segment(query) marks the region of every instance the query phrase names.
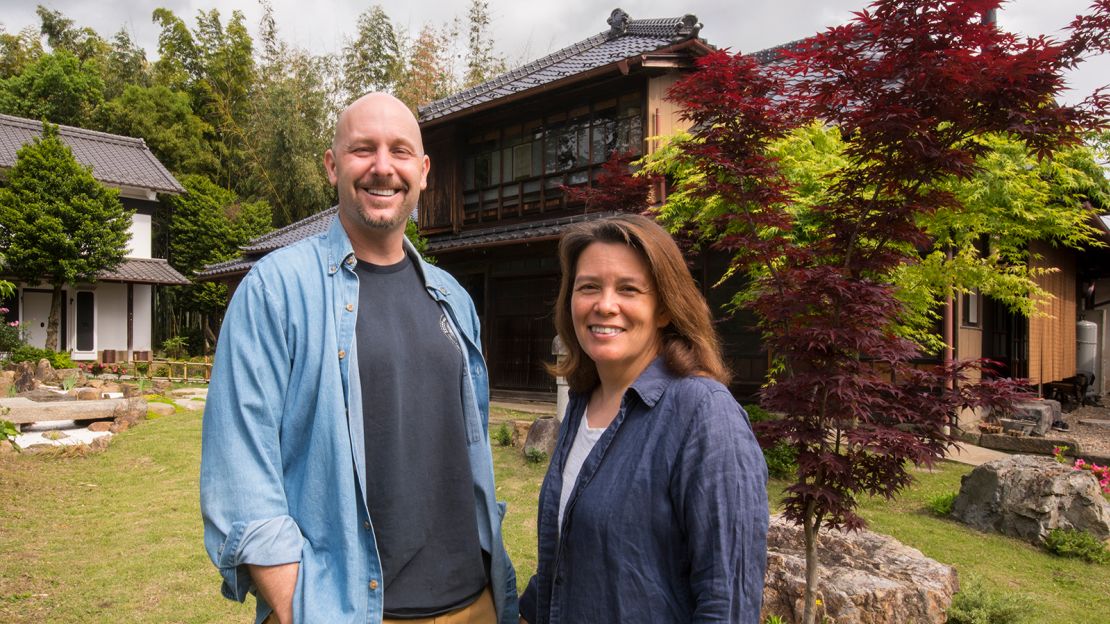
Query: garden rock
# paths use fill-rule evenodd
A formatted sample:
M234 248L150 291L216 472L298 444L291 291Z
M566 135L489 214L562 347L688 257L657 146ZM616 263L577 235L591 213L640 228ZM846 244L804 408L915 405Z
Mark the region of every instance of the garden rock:
M513 429L512 436L512 445L518 448L522 448L526 442L529 430L532 424L532 420L515 420L511 421Z
M14 447L12 443L8 440L0 440L0 454L10 453L14 451Z
M16 372L13 370L0 371L0 396L6 396L15 382Z
M17 392L26 392L35 389L39 384L35 377L35 367L28 361L18 363L15 373L15 378L14 382Z
M153 380L151 387L154 393L164 395L169 393L172 387L172 383L167 380L163 380Z
M100 398L100 391L96 388L90 387L74 388L74 394L78 400L96 400Z
M856 532L822 531L819 541L818 622L827 617L834 624L944 624L948 607L959 586L955 569L931 559L891 537L864 530ZM805 585L805 555L802 529L777 514L771 517L768 535L768 560L763 599L761 622L771 615L779 615L786 623L802 622Z
M169 416L176 413L176 409L174 405L158 402L150 402L148 405L148 410L153 413L159 416Z
M35 378L40 381L46 383L57 383L59 380L55 371L49 360L45 358L41 358L37 363L35 370Z
M109 429L110 433L120 433L125 431L129 429L130 425L128 421L124 420L118 420L118 421L111 423Z
M94 432L104 432L109 431L113 423L109 421L95 421L88 426L88 430Z
M536 449L544 453L546 457L551 457L554 450L557 439L559 424L554 417L547 416L538 418L534 421L529 429L524 448L525 455L532 449Z
M98 379L90 379L86 382L86 386L92 388L97 388L97 389L101 387L105 384L104 380Z
M75 399L66 394L56 392L52 390L44 388L41 388L22 393L18 396L29 399L36 402L51 402L70 401Z
M120 390L125 398L130 398L135 397L142 396L142 392L139 390L138 386L130 384L120 384Z
M954 504L951 516L973 527L985 531L997 532L1041 545L1052 529L1070 529L1088 532L1101 540L1110 539L1110 505L1103 496L1096 478L1088 471L1076 470L1051 458L1019 455L983 464L963 477L960 492Z

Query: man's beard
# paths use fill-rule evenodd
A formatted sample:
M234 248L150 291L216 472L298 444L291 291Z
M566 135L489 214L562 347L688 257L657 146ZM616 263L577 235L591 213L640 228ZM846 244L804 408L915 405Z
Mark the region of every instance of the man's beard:
M361 222L370 229L381 230L392 230L403 226L410 217L413 211L398 211L394 216L387 219L372 218L360 207L356 212Z

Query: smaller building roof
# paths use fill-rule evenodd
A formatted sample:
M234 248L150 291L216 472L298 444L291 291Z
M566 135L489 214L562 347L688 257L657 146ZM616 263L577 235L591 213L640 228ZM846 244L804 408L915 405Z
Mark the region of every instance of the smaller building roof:
M167 260L155 258L125 258L122 264L114 270L100 272L96 278L101 281L164 285L187 285L191 283L187 278L171 266Z
M133 138L70 126L59 125L59 136L64 143L69 146L78 162L91 168L93 177L104 184L150 190L158 193L177 194L184 193L185 189L157 159L142 139ZM18 150L23 146L42 136L43 129L41 121L0 114L0 168L6 169L14 166Z
M246 274L257 260L268 253L312 236L326 232L330 225L331 219L337 212L337 207L331 207L294 223L260 236L241 248L243 255L238 258L205 266L203 270L197 273L196 278L200 281L217 281L230 279Z
M497 226L481 229L466 230L456 234L431 235L428 239L426 250L430 254L451 252L463 249L469 250L527 241L553 240L559 238L564 230L571 225L615 215L620 213L610 211L581 214L571 216Z
M629 59L696 41L701 27L694 15L672 18L650 19L632 19L623 10L615 9L608 19L610 29L593 36L459 93L433 102L419 109L419 120L423 124L478 106L518 94L549 87L556 82L608 66L614 66Z

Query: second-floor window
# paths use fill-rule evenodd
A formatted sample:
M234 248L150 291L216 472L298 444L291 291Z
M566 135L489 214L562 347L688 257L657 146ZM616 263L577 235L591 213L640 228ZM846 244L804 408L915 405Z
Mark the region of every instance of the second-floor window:
M617 97L604 98L569 110L552 111L541 118L507 125L473 134L468 139L463 163L464 223L492 220L509 216L519 216L563 207L561 185L575 186L588 184L613 151L643 154L643 93L634 92Z

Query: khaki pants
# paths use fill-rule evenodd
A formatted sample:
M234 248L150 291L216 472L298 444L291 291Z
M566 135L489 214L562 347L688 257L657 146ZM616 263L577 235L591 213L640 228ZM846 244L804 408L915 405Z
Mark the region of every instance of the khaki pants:
M430 618L397 620L388 618L383 620L383 624L496 624L497 618L491 592L488 586L476 601L465 607ZM264 624L277 624L277 619L272 613L264 622Z

